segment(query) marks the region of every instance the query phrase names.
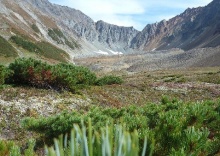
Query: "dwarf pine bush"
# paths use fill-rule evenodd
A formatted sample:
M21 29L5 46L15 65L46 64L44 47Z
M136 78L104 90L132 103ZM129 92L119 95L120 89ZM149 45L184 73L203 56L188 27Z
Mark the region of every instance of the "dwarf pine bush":
M22 156L20 155L27 156L36 156L36 154L34 150L35 145L36 141L34 139L30 139L31 140L28 140L27 147L24 151L23 150L24 154L21 153L21 147L15 143L16 142L10 141L0 140L0 155L3 156Z
M45 88L50 88L58 90L62 90L63 89L73 91L73 92L78 89L90 85L94 84L96 80L96 75L93 73L88 69L84 67L79 66L75 66L71 64L66 64L62 63L55 65L50 65L39 60L35 60L31 58L28 59L22 58L15 60L15 62L9 65L9 69L13 71L13 75L8 79L8 82L11 83L22 85L28 85L36 87Z
M0 85L3 85L4 84L6 79L11 76L9 75L12 75L12 71L2 65L0 65Z
M147 146L146 153L156 155L170 155L174 154L189 155L214 155L218 153L220 148L220 137L219 133L220 127L220 115L219 110L220 106L220 102L216 101L209 101L194 103L186 103L176 100L170 100L168 98L160 104L149 104L142 106L131 106L118 109L114 108L108 108L92 107L85 113L75 112L67 113L67 112L47 118L27 118L23 121L23 125L26 129L38 132L50 137L68 133L73 127L74 129L73 123L79 124L81 120L87 121L88 117L92 119L93 130L98 130L105 126L107 121L111 121L116 125L121 122L122 126L125 122L125 130L129 132L137 131L139 138L139 145L143 146L145 137L147 137ZM84 125L89 125L86 121Z
M98 79L96 83L96 84L100 86L105 85L120 84L124 83L123 82L123 81L120 77L111 75L107 76L105 76Z
M24 58L20 58L15 60L15 62L11 63L8 68L13 74L8 77L6 82L21 85L27 85L42 88L59 90L63 90L63 89L74 92L85 87L93 85L119 84L120 84L124 81L120 77L114 76L105 76L97 80L95 73L91 72L88 68L80 66L76 66L72 64L60 63L56 65L50 65L44 62L30 58L28 59ZM4 74L3 69L4 68L0 67L0 74ZM0 75L3 79L5 75Z
M39 52L43 51L34 43L24 39L24 38L17 36L13 36L10 38L12 41L13 42L19 46L31 52L41 53Z

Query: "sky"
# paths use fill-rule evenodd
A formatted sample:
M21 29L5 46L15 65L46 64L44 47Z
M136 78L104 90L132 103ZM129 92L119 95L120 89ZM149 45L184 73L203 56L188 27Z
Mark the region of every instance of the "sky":
M188 8L198 7L201 6L205 6L213 0L48 0L52 3L70 7L81 11L87 15L95 21L102 20L111 24L122 26L132 26L138 30L142 30L147 24L158 22L164 19L167 20L181 13Z

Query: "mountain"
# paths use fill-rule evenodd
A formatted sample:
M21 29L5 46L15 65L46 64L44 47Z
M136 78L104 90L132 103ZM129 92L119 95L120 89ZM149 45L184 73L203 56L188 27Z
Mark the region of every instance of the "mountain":
M99 21L95 22L89 17L80 11L75 9L50 3L48 0L0 0L0 34L5 40L5 41L12 45L17 52L19 56L26 56L43 57L43 59L47 59L55 61L70 61L76 57L96 56L102 54L107 55L132 53L144 51L165 50L175 48L179 48L184 50L188 50L196 48L213 47L220 45L220 0L213 0L211 3L204 7L188 9L181 14L167 21L165 20L158 23L148 24L141 32L131 27L125 27L109 24L103 21ZM31 45L29 47L24 45Z
M153 49L158 50L162 50L174 48L180 48L184 50L189 50L195 48L214 47L220 45L220 0L215 0L208 5L204 7L194 8L191 9L189 8L181 14L167 21L164 20L158 23L150 24L145 27L142 32L138 33L138 35L133 39L133 43L130 48L136 48L142 50L151 50Z

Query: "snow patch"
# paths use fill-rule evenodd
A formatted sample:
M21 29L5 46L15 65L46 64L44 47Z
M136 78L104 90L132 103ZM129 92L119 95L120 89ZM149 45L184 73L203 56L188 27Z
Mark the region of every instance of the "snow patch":
M121 52L113 51L109 49L106 50L110 51L113 55L122 55L124 53Z
M109 53L101 50L97 51L94 52L96 53L105 55L109 55Z

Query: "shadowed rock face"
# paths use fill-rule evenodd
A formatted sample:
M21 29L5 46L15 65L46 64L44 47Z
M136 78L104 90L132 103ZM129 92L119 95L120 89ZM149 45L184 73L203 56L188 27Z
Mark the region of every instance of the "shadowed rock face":
M66 35L71 38L79 40L79 41L82 46L81 52L88 47L87 52L90 47L94 49L107 49L121 51L125 52L130 51L140 51L165 50L175 48L180 48L186 50L204 47L217 47L220 43L220 0L215 0L207 6L203 7L188 9L181 14L167 21L164 20L158 23L148 24L142 31L138 31L132 27L123 27L110 24L101 21L95 22L89 17L78 10L63 6L52 4L47 0L16 0L12 3L7 0L0 0L0 16L6 18L13 12L18 11L11 6L18 6L30 15L25 17L19 12L17 12L26 22L39 23L46 32L48 27L58 28ZM41 39L48 40L48 36L44 35ZM11 16L9 20L18 20ZM47 20L41 20L42 16ZM23 27L18 24L17 27ZM6 5L6 3L10 3L10 5ZM30 35L30 32L26 33Z
M138 31L132 27L121 27L114 25L109 24L102 21L98 21L96 24L96 28L98 35L98 40L99 42L104 44L110 47L118 48L122 48L127 49L131 44L131 42L136 35L137 35Z

